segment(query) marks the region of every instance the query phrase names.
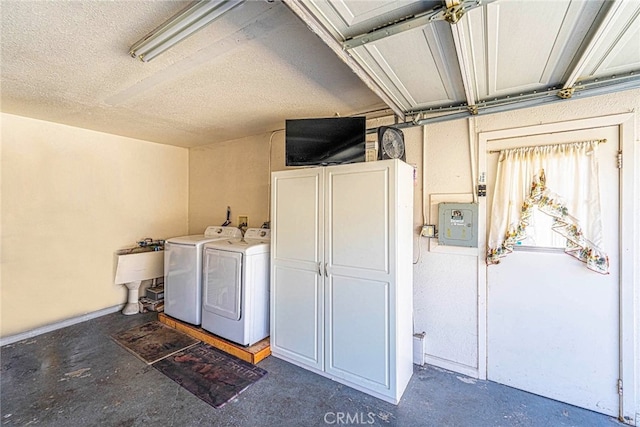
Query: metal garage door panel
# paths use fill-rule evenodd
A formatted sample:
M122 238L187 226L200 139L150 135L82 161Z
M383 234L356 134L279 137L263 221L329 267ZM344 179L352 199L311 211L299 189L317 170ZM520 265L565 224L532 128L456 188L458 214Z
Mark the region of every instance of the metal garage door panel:
M550 95L558 95L558 99L569 97L575 92L602 93L637 87L640 64L640 4L636 1L614 2L607 0L486 0L482 2L463 1L468 7L460 20L454 23L456 18L444 13L444 1L420 1L288 0L290 6L401 119L420 113L425 116L422 122L440 117L429 117L429 113L442 111L445 116L460 117L460 112L467 110L471 115L483 111L498 111L555 101Z
M352 49L353 56L393 94L398 98L398 103L407 111L417 108L425 108L451 103L464 102L464 89L454 50L452 37L447 23L440 21L412 31L405 32ZM421 54L427 51L431 54Z
M314 0L307 3L308 7L316 9L318 13L314 14L331 26L343 40L369 31L373 28L379 27L406 17L423 12L441 5L441 1L437 0L419 1L421 0L387 1L337 0L331 2Z
M462 21L467 34L467 54L475 58L474 81L477 86L476 97L482 99L511 95L543 89L562 82L566 71L574 60L584 38L589 31L592 23L602 6L601 2L589 2L565 0L549 2L522 1L510 2L495 2L469 12Z
M352 56L385 90L404 111L465 102L464 91L449 25L441 20L414 30L395 35L351 50ZM319 18L325 22L339 39L344 40L406 17L424 12L442 5L440 1L365 2L352 0L329 2L313 1L313 5L320 13Z
M640 69L640 2L627 2L620 4L613 14L611 21L602 37L602 41L597 46L592 56L587 63L582 78L596 78L626 73Z

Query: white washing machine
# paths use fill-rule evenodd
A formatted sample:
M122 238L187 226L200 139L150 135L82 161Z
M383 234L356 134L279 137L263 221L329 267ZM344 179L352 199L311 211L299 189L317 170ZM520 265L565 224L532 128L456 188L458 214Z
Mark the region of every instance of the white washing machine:
M202 295L202 253L205 243L221 240L225 240L242 236L241 230L235 227L209 226L202 235L192 235L172 238L165 241L164 252L164 311L167 315L194 325L201 325Z
M269 336L269 295L270 229L248 228L243 238L207 243L204 247L204 273L202 319L202 328L230 341L247 347Z

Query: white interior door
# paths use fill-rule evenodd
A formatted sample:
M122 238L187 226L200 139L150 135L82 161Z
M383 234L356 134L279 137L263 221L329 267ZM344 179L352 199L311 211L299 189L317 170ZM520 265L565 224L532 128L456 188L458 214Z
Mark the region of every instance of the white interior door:
M487 379L595 411L614 416L618 414L619 400L617 385L619 370L620 275L619 268L619 172L616 165L616 155L619 145L618 126L601 128L564 132L505 140L488 140L487 149L598 139L604 138L608 141L598 147L598 154L604 246L610 260L610 275L602 275L589 270L579 261L559 251L547 250L527 251L518 249L508 256L498 265L489 266L487 270ZM487 218L491 218L491 194L494 186L498 154L487 154L488 187Z

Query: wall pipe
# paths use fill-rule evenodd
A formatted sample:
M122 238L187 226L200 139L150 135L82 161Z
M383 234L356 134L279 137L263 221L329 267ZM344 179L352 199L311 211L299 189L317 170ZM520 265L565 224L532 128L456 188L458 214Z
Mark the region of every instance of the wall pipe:
M272 162L271 164L272 158L272 148L273 138L277 132L285 132L285 129L277 129L279 130L272 131L269 140L269 147L268 164L268 195L267 218L267 222L271 223L270 222L270 215L271 205L270 207L271 199L271 182Z
M422 221L421 226L426 224L427 220L426 213L426 208L427 204L425 200L426 194L426 175L425 171L426 159L426 149L427 139L426 126L423 126L422 129L422 157L421 161L422 185L421 193L422 213ZM417 259L412 263L415 265L420 261L421 257L421 230L418 234L418 255Z
M476 146L475 121L475 117L469 117L468 120L469 147L471 170L472 192L473 196L473 203L478 203L478 198L476 188L477 179L476 164L477 161L476 156Z

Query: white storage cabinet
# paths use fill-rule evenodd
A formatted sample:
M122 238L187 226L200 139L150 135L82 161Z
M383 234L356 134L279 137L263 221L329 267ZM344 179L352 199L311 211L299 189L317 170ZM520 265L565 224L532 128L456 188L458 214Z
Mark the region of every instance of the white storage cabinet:
M397 405L412 374L412 252L413 168L400 160L383 161L281 171L272 173L271 310L271 352L275 356Z

